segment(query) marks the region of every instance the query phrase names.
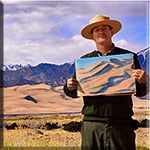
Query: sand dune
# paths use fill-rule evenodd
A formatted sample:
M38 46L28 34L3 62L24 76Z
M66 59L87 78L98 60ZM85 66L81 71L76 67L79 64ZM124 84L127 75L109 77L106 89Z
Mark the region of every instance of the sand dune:
M65 96L62 89L64 87L57 87L53 89L47 85L43 84L38 84L40 85L27 85L4 88L4 114L29 114L50 113L54 113L73 112L80 112L83 106L82 97L75 99ZM134 96L133 97L133 108L135 112L143 112L143 117L149 118L149 101L147 100L142 100ZM33 97L33 98L37 100L37 104L31 101L25 100L25 96L29 95Z
M82 107L82 102L81 98L73 99L66 96L64 94L62 90L62 87L58 87L54 89L53 89L49 86L44 84L41 84L37 85L27 85L4 88L4 114L20 114L39 113L43 113L62 112L80 112ZM36 100L37 100L37 103L35 103L31 101L25 99L26 95L27 96L29 95Z

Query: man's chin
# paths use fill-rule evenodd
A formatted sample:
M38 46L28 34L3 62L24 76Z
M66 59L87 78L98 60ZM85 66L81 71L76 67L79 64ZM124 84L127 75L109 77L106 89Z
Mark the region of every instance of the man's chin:
M100 38L97 40L101 43L107 42L106 41L106 39L104 38Z

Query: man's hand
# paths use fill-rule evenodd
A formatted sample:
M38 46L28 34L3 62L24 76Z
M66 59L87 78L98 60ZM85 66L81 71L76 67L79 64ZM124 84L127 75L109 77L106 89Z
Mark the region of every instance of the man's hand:
M142 84L142 83L146 83L147 79L147 76L145 71L141 69L136 69L134 70L133 71L133 76L138 82Z
M73 78L69 78L67 81L67 87L70 91L77 90L78 82L77 80Z

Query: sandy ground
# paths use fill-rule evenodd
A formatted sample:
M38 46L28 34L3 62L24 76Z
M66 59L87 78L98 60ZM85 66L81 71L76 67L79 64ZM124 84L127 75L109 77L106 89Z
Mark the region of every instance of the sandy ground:
M82 108L83 104L81 96L80 98L73 99L69 97L66 96L63 92L63 87L57 87L53 89L49 86L44 84L40 84L38 85L29 85L17 86L6 88L4 88L4 96L3 100L4 106L3 108L4 114L18 114L39 113L43 113L62 112L80 112ZM145 114L147 115L143 117L149 117L149 114L147 114L149 112L150 104L148 100L142 100L133 96L133 108L136 116L136 112L142 112L144 116ZM30 100L26 100L25 98L26 96L30 96L35 99L38 102L36 103Z
M4 114L20 114L45 113L65 112L80 112L83 104L81 98L73 99L66 96L65 95L62 90L62 87L58 87L54 89L53 90L50 86L43 84L39 84L41 85L27 85L4 88L4 99L3 97L4 106L3 108ZM29 96L33 98L38 102L36 103L30 100L26 100L25 97L28 96Z

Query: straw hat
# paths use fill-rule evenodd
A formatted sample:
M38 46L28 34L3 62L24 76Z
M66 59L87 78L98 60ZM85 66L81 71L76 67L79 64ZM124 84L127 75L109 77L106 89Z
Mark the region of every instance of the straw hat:
M107 16L97 15L96 16L92 18L89 22L89 24L82 29L81 34L84 38L91 39L92 39L91 30L100 25L108 25L112 27L112 30L111 30L113 34L117 33L121 28L122 26L120 22L115 20L109 20L111 19Z

